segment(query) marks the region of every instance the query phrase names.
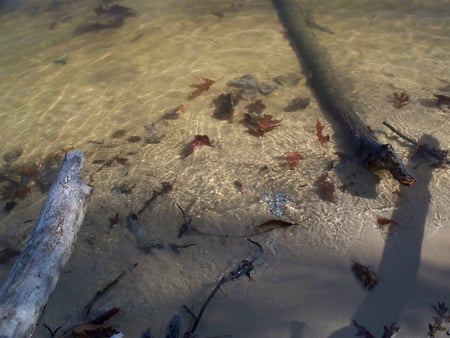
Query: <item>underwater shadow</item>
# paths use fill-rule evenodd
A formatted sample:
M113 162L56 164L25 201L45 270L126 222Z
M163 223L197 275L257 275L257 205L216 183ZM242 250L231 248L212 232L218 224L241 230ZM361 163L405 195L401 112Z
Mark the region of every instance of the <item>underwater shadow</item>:
M401 187L396 209L391 217L398 222L398 226L394 229L395 233L387 236L382 257L377 272L380 283L372 292L368 293L353 315L354 320L365 327L376 336L381 336L383 332L383 326L387 326L397 321L405 305L416 282L420 261L423 237L431 197L428 186L432 176L432 167L424 163L413 170L417 178L417 183L410 187ZM351 325L331 334L328 338L347 338L355 335L357 329ZM418 143L426 143L438 148L439 144L436 139L425 134Z

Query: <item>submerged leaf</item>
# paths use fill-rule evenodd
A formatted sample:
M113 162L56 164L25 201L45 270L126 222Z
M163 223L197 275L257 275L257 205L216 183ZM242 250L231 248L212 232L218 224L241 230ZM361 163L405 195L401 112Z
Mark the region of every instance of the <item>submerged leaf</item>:
M323 129L324 127L320 122L318 118L315 127L315 135L318 137L319 141L322 145L322 146L326 146L330 139L330 135L323 135Z
M209 137L206 135L195 135L194 140L188 143L183 150L181 154L182 159L183 159L192 154L195 148L203 145L212 146L210 142Z
M211 85L215 83L215 81L204 77L202 78L204 82L199 84L192 84L189 86L197 89L191 93L188 98L190 100L191 100L197 97L205 91L208 91Z
M281 120L273 120L273 115L265 114L261 117L260 115L245 113L242 123L248 127L247 132L254 136L259 137L264 136L264 134L280 126Z

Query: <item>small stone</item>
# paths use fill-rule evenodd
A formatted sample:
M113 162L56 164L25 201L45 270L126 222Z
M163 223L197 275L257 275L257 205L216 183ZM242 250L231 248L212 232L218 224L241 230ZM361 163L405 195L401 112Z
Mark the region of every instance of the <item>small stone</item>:
M254 75L250 74L247 74L243 76L238 78L233 79L227 82L227 86L235 87L243 89L257 89L259 84L257 79Z

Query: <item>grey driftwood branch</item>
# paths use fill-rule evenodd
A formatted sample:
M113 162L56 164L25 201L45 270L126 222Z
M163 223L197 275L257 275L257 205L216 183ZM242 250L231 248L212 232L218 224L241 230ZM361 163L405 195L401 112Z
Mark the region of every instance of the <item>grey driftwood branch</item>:
M397 155L390 144L382 144L370 128L368 128L354 110L352 105L345 95L332 67L325 50L317 43L316 38L305 21L305 14L296 0L273 0L274 5L278 12L279 18L286 28L294 48L306 71L310 76L310 83L322 107L346 130L350 140L359 158L369 167L375 169L387 169L397 181L404 185L411 185L415 183L415 179Z
M77 233L83 220L93 189L81 181L80 172L83 162L83 155L81 150L74 150L67 153L42 207L38 219L24 248L0 288L0 338L31 337L38 319L51 293L55 287L60 273L70 256L76 240Z

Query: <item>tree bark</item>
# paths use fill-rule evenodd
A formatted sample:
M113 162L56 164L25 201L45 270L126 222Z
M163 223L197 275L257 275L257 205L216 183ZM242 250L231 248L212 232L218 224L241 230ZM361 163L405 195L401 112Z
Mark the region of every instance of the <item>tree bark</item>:
M29 337L33 334L37 321L51 293L55 287L60 273L70 256L76 240L77 233L82 223L93 188L83 183L80 177L80 172L83 162L83 155L81 150L74 150L67 153L40 212L38 219L24 248L0 288L0 338Z

